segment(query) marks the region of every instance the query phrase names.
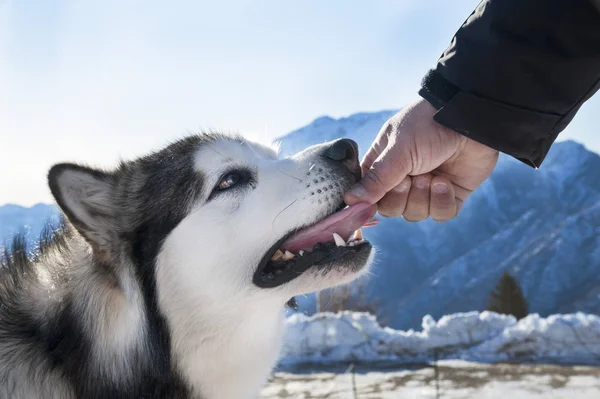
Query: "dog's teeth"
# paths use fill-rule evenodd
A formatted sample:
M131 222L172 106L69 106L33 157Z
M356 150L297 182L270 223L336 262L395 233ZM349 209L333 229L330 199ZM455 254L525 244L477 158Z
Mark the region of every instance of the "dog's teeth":
M336 246L341 247L347 246L346 245L346 243L340 235L336 233L333 233L333 236Z
M285 261L293 259L295 256L296 255L286 250L284 254L283 255L283 260Z
M363 238L362 230L360 228L356 230L353 237L353 240L362 240Z
M302 250L300 250L299 253L300 256L303 256L305 252Z
M284 255L284 253L280 250L278 249L274 254L271 259L272 260L280 260Z

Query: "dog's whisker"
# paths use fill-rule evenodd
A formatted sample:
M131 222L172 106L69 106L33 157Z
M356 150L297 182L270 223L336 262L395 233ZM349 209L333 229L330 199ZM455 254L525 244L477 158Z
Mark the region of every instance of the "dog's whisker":
M272 223L272 227L274 225L277 220L277 219L282 213L288 209L297 202L299 198L297 198L278 213L274 219Z
M295 179L299 181L300 182L303 180L295 176L289 174L285 172L280 169L278 169L279 172L287 176Z
M321 309L324 310L328 308L331 304L333 300L333 295L337 294L335 288L329 296L329 298L328 302L324 308ZM323 292L322 290L321 293Z
M206 142L206 146L222 157L224 156L218 151L214 148L213 147L211 144L207 143Z

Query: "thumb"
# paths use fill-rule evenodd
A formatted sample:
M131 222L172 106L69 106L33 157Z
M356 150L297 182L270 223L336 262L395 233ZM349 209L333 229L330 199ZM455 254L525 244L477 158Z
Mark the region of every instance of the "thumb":
M390 142L388 145L367 170L364 171L362 179L345 194L345 201L349 206L361 202L367 202L371 204L375 204L388 192L399 184L411 171L412 162L408 152L399 153L393 150L394 145Z

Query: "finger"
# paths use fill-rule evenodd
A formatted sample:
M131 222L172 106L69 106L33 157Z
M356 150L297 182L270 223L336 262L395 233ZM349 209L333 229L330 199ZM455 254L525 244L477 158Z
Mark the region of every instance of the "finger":
M388 142L388 135L393 127L387 122L382 128L378 134L376 138L363 158L361 165L362 172L363 176L364 176L383 151L387 146Z
M408 153L405 157L392 143L388 143L388 145L365 173L360 182L355 185L351 190L346 193L345 200L348 205L352 205L360 202L367 202L373 204L377 203L385 194L400 183L408 174L411 170L406 166L410 164L408 157Z
M456 183L452 177L445 175L436 175L439 176L443 176L447 180L452 182L452 188L454 191L454 197L456 202L457 210L456 214L458 215L462 208L464 203L473 192L473 190L468 189Z
M427 219L429 215L430 193L430 186L432 177L429 173L412 178L412 185L410 190L406 207L403 215L404 219L410 222L415 222Z
M454 187L448 179L440 176L432 177L431 184L429 215L437 222L444 222L453 219L457 214L457 203L456 203Z
M411 186L411 179L408 175L404 180L385 195L378 203L378 213L385 217L401 217L404 212L408 198L408 196Z

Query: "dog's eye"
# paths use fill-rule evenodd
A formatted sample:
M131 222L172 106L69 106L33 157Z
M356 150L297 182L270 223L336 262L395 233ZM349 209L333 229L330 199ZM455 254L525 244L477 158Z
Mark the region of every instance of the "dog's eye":
M228 192L230 190L232 191L248 187L252 188L256 188L256 180L252 172L252 171L244 169L239 169L235 170L230 170L223 174L218 183L214 188L208 199L209 200L222 193Z
M236 185L240 180L240 176L239 174L234 172L235 173L229 173L222 178L218 185L218 189L221 190L225 190L230 188Z

